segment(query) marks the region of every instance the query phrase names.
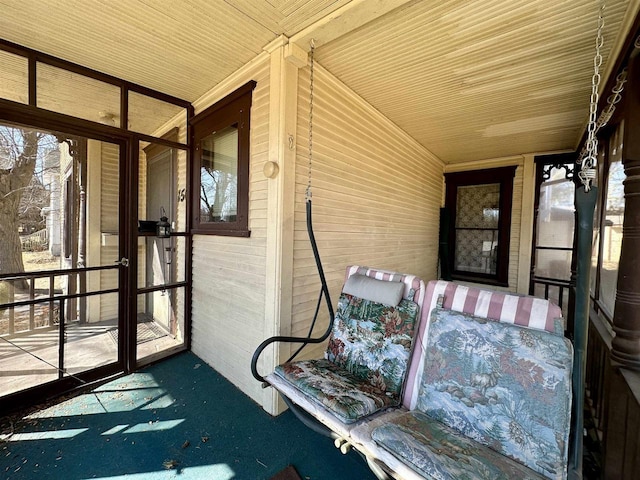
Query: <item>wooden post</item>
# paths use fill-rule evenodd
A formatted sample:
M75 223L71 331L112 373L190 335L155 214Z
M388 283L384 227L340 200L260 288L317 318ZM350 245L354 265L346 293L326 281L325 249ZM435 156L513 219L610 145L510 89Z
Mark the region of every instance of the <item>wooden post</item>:
M628 83L625 89L625 100L623 152L623 163L626 176L624 183L625 207L623 226L623 236L619 264L617 290L613 322L613 329L616 334L612 342L611 359L628 368L640 369L640 59L636 56L630 60L628 67Z
M576 188L575 199L577 218L576 232L577 240L576 258L577 256L576 270L574 328L573 402L572 423L572 440L569 453L569 479L582 479L582 471L584 412L585 378L586 366L586 354L588 337L589 317L589 305L590 297L589 293L591 262L592 240L594 210L597 198L597 188L593 187L587 192L582 188Z

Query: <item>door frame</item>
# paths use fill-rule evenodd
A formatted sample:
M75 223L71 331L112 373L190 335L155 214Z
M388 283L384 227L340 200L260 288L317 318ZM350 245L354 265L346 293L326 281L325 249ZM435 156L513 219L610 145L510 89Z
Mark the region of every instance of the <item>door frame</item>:
M146 219L151 220L156 218L160 218L160 210L153 212L149 210L149 203L150 179L154 177L150 173L152 166L156 165L168 160L162 157L168 155L170 164L169 169L170 181L168 206L164 209L169 221L175 221L177 218L177 210L176 201L178 173L177 156L174 149L161 145L151 144L143 149L147 158L146 163L146 204L145 208L146 212ZM145 274L148 276L153 269L152 261L153 255L149 256L152 251L147 247L153 238L154 249L156 245L157 237L143 237L145 240L146 257ZM168 278L165 278L165 283L175 283L175 271L177 267L176 261L172 261L169 267ZM145 312L149 313L149 301L153 305L155 302L154 297L159 292L150 292L146 294L145 305ZM174 129L162 136L162 138L178 142L178 130ZM172 319L168 318L167 330L172 334L175 334L172 330ZM161 262L164 261L165 252L161 250L160 255ZM175 297L173 288L172 289L165 294ZM173 245L173 237L168 239L170 247Z
M569 164L575 165L572 170L567 170L565 174L566 178L576 183L577 179L575 174L576 170L576 166L577 152L549 155L535 156L535 187L534 212L531 247L530 279L529 284L529 294L533 296L536 283L543 284L535 275L538 221L540 200L540 188L544 180L543 176L545 167L556 168L564 168L564 165ZM572 244L570 270L570 279L567 285L556 285L560 290L560 296L562 300L562 289L567 288L568 292L567 307L566 330L569 335L573 335L573 327L575 304L576 254L576 242L577 214L574 213L574 232ZM545 285L545 298L548 298L548 290L550 285Z
M34 404L42 400L84 387L88 384L114 375L131 373L146 363L138 363L136 357L136 331L135 327L137 304L137 262L133 260L137 254L138 182L139 149L141 140L184 150L187 155L187 170L189 170L191 154L189 146L166 140L99 124L85 120L0 99L1 122L52 132L62 132L66 135L111 143L118 145L120 154L119 169L120 200L119 205L119 259L129 259L128 266L120 265L118 274L119 290L118 322L119 336L117 361L78 374L49 382L10 394L0 398L0 410L6 412ZM181 348L167 352L168 356L190 349L190 336L191 254L191 235L186 233L187 261L185 267L185 340ZM188 108L188 114L193 115L193 108ZM185 230L189 233L189 222Z
M126 268L121 264L118 268L118 285L115 290L118 294L118 343L115 361L56 379L9 394L0 398L0 411L6 412L29 405L60 394L80 388L95 381L126 371L123 352L127 337L131 335L129 323L126 319L126 290L124 282L128 278ZM4 124L33 129L57 136L60 144L67 138L95 140L115 145L119 151L119 176L120 202L126 205L128 198L123 192L124 183L126 178L126 170L130 168L125 156L127 141L121 138L114 138L75 128L71 125L55 125L55 121L42 121L36 116L32 116L26 121L19 115L3 115L0 121ZM84 291L62 295L52 294L49 304L59 303L61 319L65 320L67 307L86 298ZM67 268L52 270L51 274L63 275L67 272L76 272L81 279L84 272L104 270L108 263L97 266L84 268L74 264ZM64 360L66 348L64 336L66 320L58 328L59 335L58 348L58 362L65 368ZM76 189L80 188L78 172L71 172L73 186L68 193L74 197L74 208L80 208L76 203ZM120 209L118 223L121 230L129 221L126 209ZM118 258L127 258L127 242L119 242ZM69 241L77 247L79 228L72 228L73 234ZM113 289L101 289L96 295L111 294ZM77 260L77 248L72 248L70 252L73 261ZM86 148L81 150L81 155L86 155ZM63 174L62 185L67 182ZM82 213L74 211L73 217ZM61 259L64 254L61 250ZM76 169L74 164L71 168Z

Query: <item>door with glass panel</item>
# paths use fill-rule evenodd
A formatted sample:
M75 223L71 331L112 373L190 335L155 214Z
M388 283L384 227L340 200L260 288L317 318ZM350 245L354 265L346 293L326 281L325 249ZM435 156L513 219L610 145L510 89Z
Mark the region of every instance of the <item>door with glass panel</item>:
M0 267L0 399L30 389L37 395L37 389L43 387L54 392L121 369L122 357L121 273L127 263L120 242L121 218L121 157L123 145L60 132L48 131L27 126L4 123L0 125Z
M188 250L186 227L186 151L157 143L142 143L139 160L139 205L137 270L138 274L138 290L135 321L136 335L136 360L143 363L184 347L185 329L186 257ZM165 139L177 141L175 130L165 135Z

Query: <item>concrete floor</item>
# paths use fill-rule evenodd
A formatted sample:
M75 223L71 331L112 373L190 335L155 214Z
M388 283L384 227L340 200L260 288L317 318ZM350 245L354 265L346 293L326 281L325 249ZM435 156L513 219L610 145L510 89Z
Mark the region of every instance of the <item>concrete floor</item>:
M57 327L38 330L6 338L11 344L0 337L0 394L5 395L58 379L59 332ZM114 335L115 321L81 325L76 323L67 326L64 351L66 372L75 374L117 361L117 335ZM181 344L181 342L168 335L149 340L148 329L140 329L139 339L144 341L138 343L138 360Z

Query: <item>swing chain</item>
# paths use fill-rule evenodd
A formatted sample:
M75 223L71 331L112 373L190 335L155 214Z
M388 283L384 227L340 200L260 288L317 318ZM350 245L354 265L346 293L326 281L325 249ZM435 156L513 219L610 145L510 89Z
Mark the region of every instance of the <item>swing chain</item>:
M596 132L607 124L613 115L617 104L622 100L622 94L627 78L627 71L625 67L616 78L616 84L612 89L612 93L607 99L607 105L599 117Z
M314 59L315 43L314 39L311 39L310 44L310 72L309 115L308 139L309 143L308 150L308 182L305 194L305 200L310 200L312 196L311 187L312 164L313 144L313 111L314 89Z
M602 65L602 58L601 49L604 43L603 36L604 20L603 13L605 6L605 2L603 0L599 10L597 32L595 46L596 46L593 64L594 68L594 72L592 76L589 114L588 133L586 144L587 154L582 160L581 171L577 174L585 188L585 192L589 191L592 183L596 176L596 168L598 148L598 141L596 136L598 125L597 112L599 100L599 95L598 91L601 80L600 69Z
M626 67L616 76L616 85L612 88L611 93L607 99L607 105L601 113L598 119L596 130L596 134L603 127L608 124L614 113L617 105L622 99L622 95L627 78L627 70ZM581 163L581 159L583 159L587 152L587 146L585 142L579 156L577 163Z

